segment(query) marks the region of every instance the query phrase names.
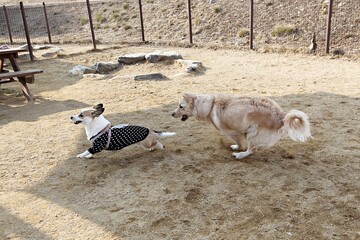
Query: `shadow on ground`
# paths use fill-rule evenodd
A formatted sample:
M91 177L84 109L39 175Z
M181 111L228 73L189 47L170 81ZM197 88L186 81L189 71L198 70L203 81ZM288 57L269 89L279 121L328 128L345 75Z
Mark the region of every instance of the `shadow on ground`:
M21 121L32 122L37 120L41 117L70 110L77 110L81 108L90 107L86 104L75 100L70 100L60 101L37 98L35 103L30 103L20 106L14 107L10 106L0 105L0 125L5 125L13 121ZM11 112L11 118L9 113L7 112Z

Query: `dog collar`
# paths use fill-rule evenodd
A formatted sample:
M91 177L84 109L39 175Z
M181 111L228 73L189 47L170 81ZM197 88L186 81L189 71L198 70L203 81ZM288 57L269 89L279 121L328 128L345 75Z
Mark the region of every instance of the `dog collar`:
M105 128L95 135L90 138L90 140L92 143L100 136L104 133L108 131L110 129L111 125L110 122Z

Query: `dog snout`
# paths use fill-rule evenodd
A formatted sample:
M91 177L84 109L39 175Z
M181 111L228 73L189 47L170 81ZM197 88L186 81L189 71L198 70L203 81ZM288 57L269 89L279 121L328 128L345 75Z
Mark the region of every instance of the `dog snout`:
M172 115L174 118L176 113L174 111L171 115Z

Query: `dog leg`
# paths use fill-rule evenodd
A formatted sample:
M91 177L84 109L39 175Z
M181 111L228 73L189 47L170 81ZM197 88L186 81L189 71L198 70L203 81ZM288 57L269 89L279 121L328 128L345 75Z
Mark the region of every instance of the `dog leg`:
M87 149L86 151L82 153L77 155L78 158L91 158L93 156Z
M154 146L156 145L150 146L142 141L142 142L135 144L139 146L140 146L145 150L150 152L154 151Z
M242 152L234 153L231 155L238 159L242 159L247 157L252 154L252 149L250 148L248 148L247 151Z
M151 152L155 150L155 148L163 149L166 147L158 141L156 143L151 146L150 146L147 144L143 142L142 142L139 144L137 145L140 145L142 148Z
M159 148L159 149L163 149L166 147L158 141L157 142L155 146Z
M257 129L257 125L253 125L248 128L246 133L247 145L247 150L242 152L235 153L231 154L238 159L242 159L247 157L252 154L253 151L252 151L256 146L253 145L251 139L257 135L258 133Z
M240 149L239 145L235 144L230 146L233 151L240 150Z
M145 146L141 143L139 143L135 145L141 146L144 150L149 151L150 151L150 152L154 150L154 148L152 147Z
M244 140L244 136L242 135L233 135L229 136L229 137L234 140L237 144L232 145L230 146L233 151L240 150L241 150L242 140L243 138Z
M242 152L234 153L231 155L238 159L242 159L247 157L253 153L253 149L257 146L253 146L250 144L248 144L248 146L247 150Z
M163 144L161 144L158 140L155 145L151 146L150 148L145 146L141 144L141 145L144 149L149 151L151 152L155 150L155 148L163 149L165 148Z

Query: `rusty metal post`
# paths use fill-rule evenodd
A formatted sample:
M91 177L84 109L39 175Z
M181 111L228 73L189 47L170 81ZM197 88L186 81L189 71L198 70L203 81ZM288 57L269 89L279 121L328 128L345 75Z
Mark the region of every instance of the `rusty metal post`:
M140 19L141 27L142 41L145 42L144 30L143 19L142 7L142 3L141 0L139 0L139 9Z
M49 43L51 44L52 43L50 31L48 20L47 12L46 9L45 2L43 2L43 8L45 20L47 32L48 34Z
M5 18L8 31L9 34L10 44L13 44L12 34L11 31L10 24L7 12L6 6L4 4L3 6L4 14Z
M331 27L331 23L333 7L333 0L331 0L329 1L328 10L328 18L327 22L326 39L326 54L328 54L330 49L330 43Z
M250 4L249 17L249 46L252 51L253 49L253 31L254 15L254 1L252 0L250 0Z
M188 11L189 27L189 32L190 44L193 44L192 27L192 23L191 10L191 0L188 0Z
M89 18L90 27L92 36L92 39L94 50L96 50L96 42L95 35L94 31L92 18L90 4L89 0L86 0L88 12Z
M22 0L20 3L20 7L22 16L23 22L26 38L27 43L31 61L35 60L34 59L33 51L31 42L30 37L29 31L26 18L25 10L23 4Z

